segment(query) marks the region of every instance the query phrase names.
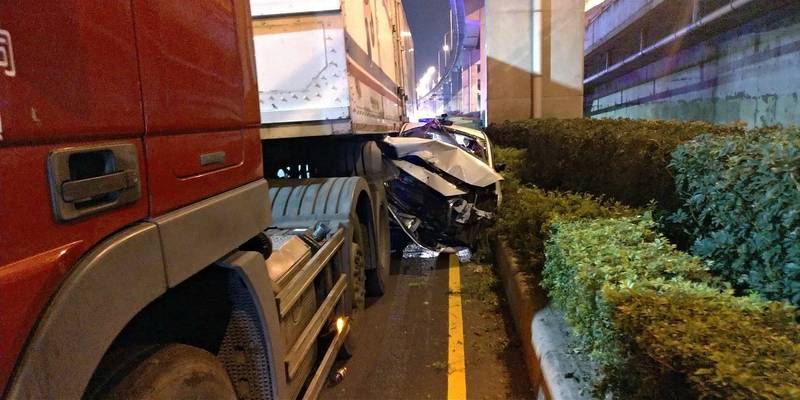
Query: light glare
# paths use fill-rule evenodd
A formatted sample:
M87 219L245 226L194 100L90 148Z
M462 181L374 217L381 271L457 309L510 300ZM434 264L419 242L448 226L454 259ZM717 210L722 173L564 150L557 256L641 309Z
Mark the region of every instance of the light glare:
M417 87L417 92L418 96L423 97L428 94L436 83L434 80L437 72L437 68L433 66L430 66L423 75L418 82Z

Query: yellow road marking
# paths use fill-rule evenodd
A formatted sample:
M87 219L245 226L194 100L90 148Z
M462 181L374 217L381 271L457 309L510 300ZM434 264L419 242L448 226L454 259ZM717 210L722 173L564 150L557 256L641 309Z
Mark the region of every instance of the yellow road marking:
M448 295L449 325L448 358L448 400L466 400L465 360L462 312L461 289L461 282L459 260L455 254L449 255L449 297Z

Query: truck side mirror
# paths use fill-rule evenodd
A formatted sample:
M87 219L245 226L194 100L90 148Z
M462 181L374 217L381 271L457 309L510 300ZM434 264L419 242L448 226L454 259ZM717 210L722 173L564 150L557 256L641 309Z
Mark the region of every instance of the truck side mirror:
M503 163L498 163L494 165L494 167L495 171L500 172L502 172L506 170L507 168L507 164Z

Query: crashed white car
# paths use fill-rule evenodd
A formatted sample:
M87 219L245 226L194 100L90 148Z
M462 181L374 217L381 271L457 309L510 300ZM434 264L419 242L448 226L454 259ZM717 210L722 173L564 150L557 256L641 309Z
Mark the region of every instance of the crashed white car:
M437 251L450 247L475 247L484 228L493 220L500 198L499 184L503 178L495 170L492 157L491 144L487 136L482 131L454 125L445 119L432 119L405 125L398 136L387 137L382 144L384 154L395 170L394 178L387 183L387 194L394 223L392 230L392 250L401 250L412 241L421 246Z

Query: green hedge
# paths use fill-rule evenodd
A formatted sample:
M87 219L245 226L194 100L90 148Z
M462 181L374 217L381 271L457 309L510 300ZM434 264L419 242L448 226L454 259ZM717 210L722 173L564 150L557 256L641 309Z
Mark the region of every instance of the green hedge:
M595 358L604 362L615 362L619 356L615 341L616 331L610 322L614 313L601 295L604 288L627 287L635 286L639 281L682 279L687 276L700 281L709 280L710 275L700 260L678 251L665 239L653 231L654 225L651 220L634 217L602 220L571 222L558 221L552 227L546 250L546 259L543 275L543 285L549 292L550 297L565 314L578 335L586 339L589 349Z
M543 284L607 375L600 391L612 391L619 398L672 398L769 399L800 398L800 331L797 311L781 302L769 302L758 296L736 297L750 288L771 299L788 299L800 303L800 135L796 129L777 133L773 128L746 133L739 127L641 121L539 120L493 126L489 133L497 143L520 149L499 149L494 153L509 166L498 227L525 264L534 270L544 262ZM707 263L679 251L656 231L651 218L630 218L633 210L603 199L609 197L634 205L644 205L654 198L662 208L677 209L682 203L677 187L686 204L670 219L696 238L692 252L713 261ZM589 192L601 197L544 190L529 185L533 183L545 188ZM736 291L729 290L726 282L732 282Z
M606 202L588 195L546 191L538 188L517 186L514 190L504 190L504 204L499 213L499 220L497 226L498 232L508 239L509 243L527 270L537 270L543 265L544 245L550 222L555 218L564 219L587 219L631 215L632 210L617 203Z
M800 132L795 129L778 132L760 131L731 137L704 135L679 147L672 155L671 167L674 171L678 189L685 200L685 206L673 215L673 222L685 226L690 236L696 239L692 249L693 254L713 260L713 270L731 282L739 289L752 289L771 299L787 299L796 304L800 304Z
M628 363L622 372L635 368L653 372L636 391L641 393L657 387L656 393L675 390L675 381L687 380L691 397L727 399L800 399L800 327L794 320L794 312L779 302L768 303L758 298L733 296L730 292L721 292L704 284L674 283L668 285L612 290L607 293L610 302L616 306L615 325L628 342L632 359L640 361ZM629 385L624 374L622 385ZM646 364L641 368L641 359Z
M493 158L493 162L496 164L505 164L506 168L502 173L505 179L508 180L519 181L519 175L524 168L527 161L525 157L525 150L511 147L493 146L492 150Z
M587 195L542 190L536 187L519 184L519 174L525 165L525 150L497 147L493 152L496 162L506 164L507 168L503 173L506 179L503 185L503 204L499 211L499 218L496 229L509 243L528 272L539 271L544 261L544 245L550 222L553 218L568 219L591 219L635 215L635 211L620 204Z
M657 201L661 207L673 210L679 206L673 179L667 167L670 161L670 154L678 145L703 133L728 134L744 132L744 128L737 126L717 126L700 122L674 122L658 121L574 119L570 120L540 119L492 125L486 131L497 145L527 149L527 162L520 174L521 181L550 190L559 190L590 193L599 196L610 197L630 205L639 207L647 205L651 200Z
M749 399L798 398L800 383L800 330L794 320L797 312L778 303L769 303L755 297L739 298L720 288L701 261L677 250L662 236L654 232L654 224L649 217L626 218L589 221L555 221L547 243L543 283L557 307L563 309L566 317L593 356L604 368L607 378L604 389L611 391L620 398L726 398Z

